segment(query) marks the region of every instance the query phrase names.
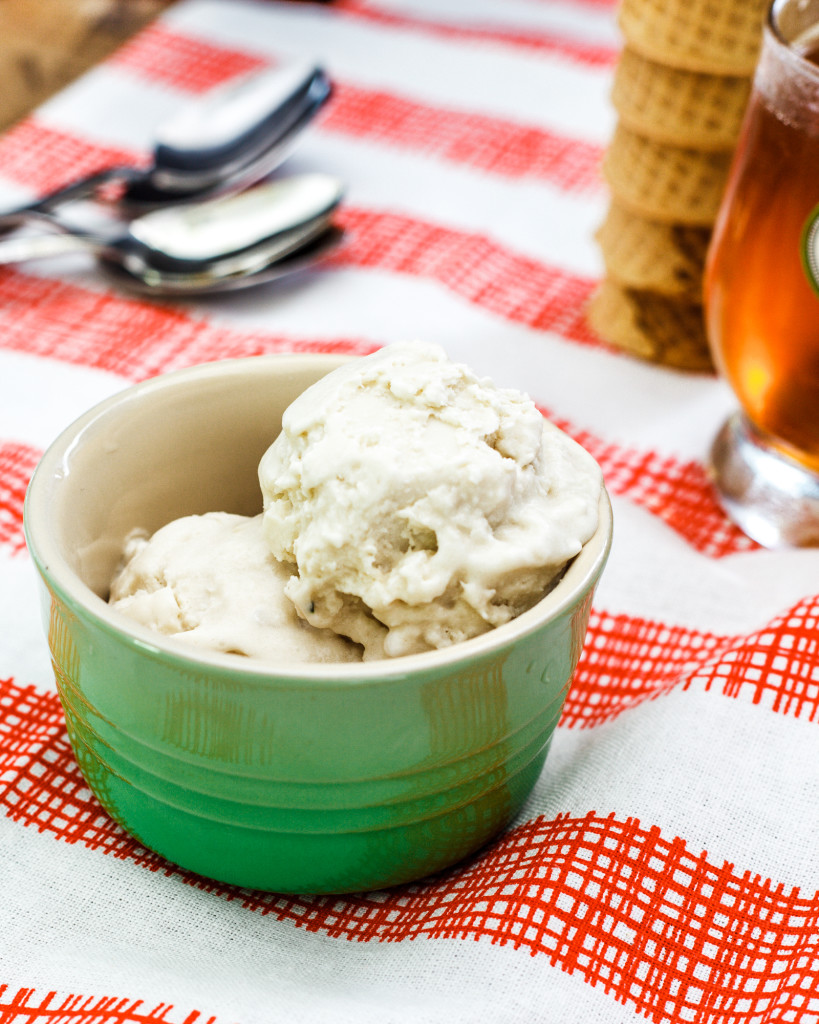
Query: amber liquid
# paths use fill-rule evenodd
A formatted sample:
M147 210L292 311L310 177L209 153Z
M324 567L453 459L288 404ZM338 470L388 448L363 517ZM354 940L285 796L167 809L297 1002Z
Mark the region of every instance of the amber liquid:
M736 154L728 188L709 254L705 288L709 338L718 367L732 386L749 420L766 439L812 469L819 470L819 297L812 287L802 263L801 240L804 227L819 200L819 121L797 129L777 116L754 94Z

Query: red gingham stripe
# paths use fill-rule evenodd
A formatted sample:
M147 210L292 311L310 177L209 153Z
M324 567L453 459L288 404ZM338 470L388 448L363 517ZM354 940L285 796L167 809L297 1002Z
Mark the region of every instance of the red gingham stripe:
M141 32L111 57L110 61L143 75L194 92L200 92L233 76L253 70L268 60L265 56L218 45L168 28L156 22ZM469 27L384 11L357 0L335 0L332 9L334 15L368 22L402 30L418 30L460 42L473 43L494 43L556 57L593 68L608 68L614 66L618 51L614 46L589 44L553 33L532 29L509 29L481 26ZM603 4L609 0L595 0Z
M763 628L743 638L736 638L729 648L717 659L710 659L686 680L686 688L697 686L718 689L730 698L748 694L753 703L765 706L775 713L806 719L811 722L819 721L819 595L807 597Z
M192 94L200 94L233 78L256 71L271 64L270 58L227 47L217 46L202 40L170 30L156 21L132 38L109 58L109 63L144 77Z
M349 230L351 239L336 259L337 263L433 280L466 301L498 317L536 329L554 332L571 341L597 347L602 344L586 322L585 310L597 280L570 273L514 251L483 234L450 228L403 214L347 206L341 209L338 222Z
M726 636L621 614L613 615L593 608L586 641L564 708L561 724L566 727L594 726L614 718L627 709L677 688L700 688L734 698L741 697L774 712L813 722L819 720L819 594L806 598L759 630L745 636Z
M571 436L594 456L603 471L609 493L625 497L663 520L699 552L715 559L735 552L759 549L757 545L726 517L716 497L706 469L702 464L694 461L683 462L673 457L650 451L642 451L609 443L587 431L575 429L569 422L541 408L544 415Z
M759 546L728 519L717 500L705 466L695 461L682 462L673 457L651 451L645 452L615 446L580 432L574 436L595 455L604 470L607 485L612 494L622 495L662 519L700 553L716 558L741 551L756 550Z
M522 123L512 123L499 118L424 105L386 92L339 83L318 124L318 130L430 155L452 163L510 179L544 180L568 192L591 192L602 188L601 165L603 148ZM0 175L40 193L100 168L115 165L147 166L147 155L84 140L30 118L18 124L0 140Z
M677 687L686 688L691 677L702 671L709 662L727 656L733 643L753 645L753 637L737 639L623 614L615 615L593 608L584 647L565 703L560 725L571 728L592 727L613 719L625 711L669 692ZM739 696L741 684L731 695Z
M428 18L410 16L381 10L363 0L336 0L333 7L347 16L402 30L421 31L460 42L475 43L493 43L551 55L587 66L608 68L614 65L618 51L614 46L588 44L563 36L535 29L522 29L494 27L456 25Z
M710 863L707 852L690 850L682 838L664 836L658 827L590 812L580 817L535 818L512 830L464 865L429 880L385 892L349 897L292 898L237 889L181 872L141 847L101 812L83 782L69 749L57 699L7 682L0 687L0 799L12 819L58 837L135 862L151 870L179 874L189 884L239 902L249 910L333 937L361 941L398 941L415 938L484 939L548 958L552 964L579 976L659 1024L678 1024L696 1019L721 1024L794 1020L810 1006L819 985L819 894L804 894L726 863Z
M38 450L21 443L0 441L0 546L6 545L14 555L26 549L23 531L23 508L26 490L31 476L42 453Z
M196 1010L181 1018L174 1011L173 1004L162 1003L149 1008L140 1000L111 997L90 997L75 994L59 997L56 992L48 992L42 997L34 988L20 988L12 996L11 989L6 985L0 984L0 1024L177 1024L215 1024L216 1018L212 1016L205 1018Z
M59 280L39 278L8 270L0 275L0 347L112 372L135 382L168 370L214 360L280 352L332 352L361 355L376 349L375 344L355 339L308 339L237 331L203 320L193 319L181 310L104 293L91 292Z
M433 155L450 162L508 178L527 178L548 181L569 192L593 191L602 187L601 166L603 147L569 138L535 127L481 114L455 111L421 104L388 92L368 90L340 83L320 123L321 130Z
M67 132L53 128L29 118L20 122L5 133L0 141L0 175L7 180L23 185L36 193L46 192L105 167L120 166L147 166L150 162L146 156L124 148L93 143Z

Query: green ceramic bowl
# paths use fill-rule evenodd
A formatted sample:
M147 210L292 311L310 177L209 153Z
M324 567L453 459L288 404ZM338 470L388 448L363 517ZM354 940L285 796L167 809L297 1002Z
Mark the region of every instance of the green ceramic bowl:
M492 838L512 819L539 776L583 642L592 595L608 555L612 526L608 497L601 497L599 528L549 595L533 609L488 634L447 649L394 660L356 664L276 667L225 654L195 653L112 612L105 599L124 535L136 525L154 530L177 516L216 510L252 515L261 510L256 465L278 430L283 410L301 391L342 361L339 357L261 356L209 364L151 379L99 404L67 429L47 451L33 477L25 503L27 541L41 578L44 620L70 739L86 781L110 815L141 843L188 870L228 883L290 893L335 893L377 888L412 880L456 862Z

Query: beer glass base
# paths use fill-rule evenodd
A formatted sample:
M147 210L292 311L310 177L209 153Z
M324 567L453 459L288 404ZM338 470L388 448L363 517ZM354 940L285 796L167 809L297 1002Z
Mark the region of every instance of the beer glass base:
M741 413L736 413L726 422L714 441L711 452L713 478L720 501L730 518L752 539L769 548L819 546L819 477L803 466L767 445L755 432Z

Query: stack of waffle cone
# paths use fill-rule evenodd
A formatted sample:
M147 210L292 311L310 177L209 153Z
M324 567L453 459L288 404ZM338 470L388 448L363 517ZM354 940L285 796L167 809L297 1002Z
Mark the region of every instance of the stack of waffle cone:
M605 279L588 307L591 326L610 344L652 361L691 370L710 369L711 363L704 325L702 286L705 257L748 97L759 48L767 0L622 0L618 19L625 43L616 69L612 97L618 120L602 166L612 196L607 216L597 235L605 266Z

